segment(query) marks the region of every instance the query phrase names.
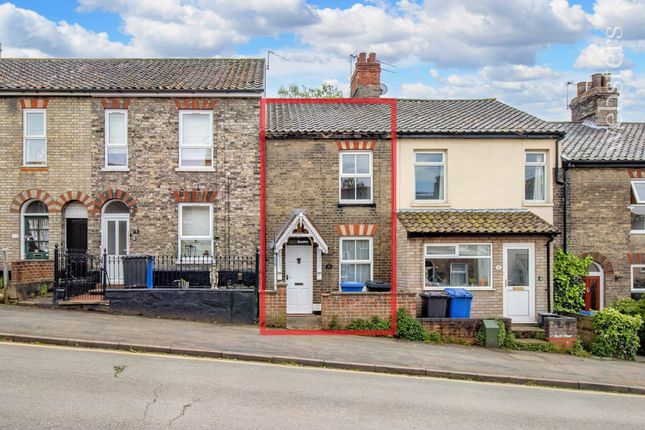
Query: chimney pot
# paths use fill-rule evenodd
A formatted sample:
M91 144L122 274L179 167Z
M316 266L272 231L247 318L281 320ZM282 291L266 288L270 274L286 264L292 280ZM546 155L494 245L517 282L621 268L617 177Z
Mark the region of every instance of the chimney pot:
M586 92L587 86L586 82L578 82L577 85L577 95L580 95Z
M368 58L365 52L361 52L358 56L353 74L351 78L350 93L350 97L355 98L378 98L381 94L381 84L380 80L381 66L376 57L376 53L370 53Z
M588 120L599 126L610 126L618 124L618 113L619 95L618 91L610 86L611 79L610 74L606 74L596 73L591 76L591 83L579 82L576 87L577 89L577 95L570 101L571 117L572 122L580 122Z

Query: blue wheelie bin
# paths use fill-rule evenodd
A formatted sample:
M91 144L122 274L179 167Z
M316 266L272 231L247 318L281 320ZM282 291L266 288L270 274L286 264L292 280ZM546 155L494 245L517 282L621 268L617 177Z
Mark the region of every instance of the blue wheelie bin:
M446 288L445 291L448 295L449 299L448 306L448 310L447 314L448 318L469 318L470 314L471 304L473 296L468 290L461 288Z
M345 281L340 283L341 288L341 292L362 292L365 285L364 283L360 282L353 282Z

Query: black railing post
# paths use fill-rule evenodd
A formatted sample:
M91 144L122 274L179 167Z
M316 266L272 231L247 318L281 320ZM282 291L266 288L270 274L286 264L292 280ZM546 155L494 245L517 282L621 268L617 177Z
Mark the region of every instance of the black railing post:
M102 261L100 262L101 270L101 286L103 295L105 294L107 279L107 266L108 268L107 259L107 250L105 249L103 250Z
M259 272L260 252L259 248L256 248L255 259L255 283L256 305L256 321L259 317L259 307L260 303L259 286Z
M55 244L54 255L54 272L53 295L53 304L57 304L58 300L59 278L60 274L59 273L59 248L58 244Z

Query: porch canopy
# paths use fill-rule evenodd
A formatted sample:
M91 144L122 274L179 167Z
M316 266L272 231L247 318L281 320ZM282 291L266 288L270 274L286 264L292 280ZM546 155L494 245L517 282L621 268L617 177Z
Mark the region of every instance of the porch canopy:
M438 234L535 234L552 236L559 233L555 227L532 212L522 209L431 209L429 210L402 210L398 212L398 218L409 235L418 236Z
M291 216L275 240L272 246L275 258L275 273L277 282L282 280L282 251L284 247L291 238L307 238L317 245L317 253L316 272L317 280L322 280L322 253L329 253L328 246L318 231L309 219L303 209L294 209Z

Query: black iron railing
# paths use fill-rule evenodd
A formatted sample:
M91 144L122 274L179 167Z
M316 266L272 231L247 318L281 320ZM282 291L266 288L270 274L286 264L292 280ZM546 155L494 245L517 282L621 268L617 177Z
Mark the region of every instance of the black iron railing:
M55 258L55 287L57 292L53 301L89 296L102 296L106 289L137 288L248 288L258 290L258 273L259 253L257 249L254 256L210 256L197 257L157 256L140 254L134 255L108 255L105 251L102 255L94 256L86 252L62 251L56 245L54 254Z

